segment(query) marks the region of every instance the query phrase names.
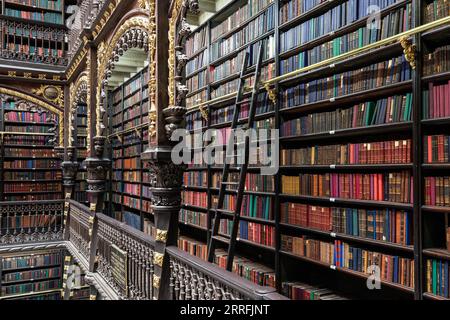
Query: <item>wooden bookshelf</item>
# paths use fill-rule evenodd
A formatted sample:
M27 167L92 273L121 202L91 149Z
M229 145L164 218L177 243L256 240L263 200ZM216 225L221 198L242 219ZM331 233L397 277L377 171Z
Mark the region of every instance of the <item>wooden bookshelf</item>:
M397 43L341 61L332 65L319 68L277 83L274 88L279 92L276 105L257 116L257 120L274 119L276 128L282 129L284 123L302 117L346 108L371 101L376 102L393 96L404 97L409 96L408 116L397 121L354 126L298 134L280 135L280 150L345 144L372 143L391 140L411 140L411 158L407 161L392 163L388 162L344 164L338 163L290 165L283 165L280 160L280 169L275 178L275 189L273 193L261 193L274 199L274 219L263 221L245 217L241 219L275 226L275 237L274 250L265 250L263 245L239 239L236 252L276 270L277 288L281 293L283 282L309 279L297 279L300 265L304 274L314 273L313 266L321 264L330 269L329 263L295 257L282 249L281 235L299 236L306 235L313 239L331 241L340 240L352 246L402 258L414 259L413 288L391 281L382 280L383 289L376 295L381 298L386 297L423 299L444 298L426 292L426 258L432 258L448 261L448 252L445 248L445 226L448 227L450 210L445 206L425 205L424 176L448 176L448 163L425 163L422 144L425 134L450 134L448 130L449 116L428 119L421 114L423 97L422 90L428 88L430 83L445 84L450 80L449 68L426 74L421 61L413 71L408 64L409 74L401 81L379 84L370 87L286 107L281 96L284 90L313 81L364 68L402 56L402 49ZM240 52L264 38L274 36L275 55L266 63L274 63L273 77L287 73L281 68L284 60L310 54L319 47L326 47L334 40L347 41L346 35L356 35L366 28L367 16L357 16L350 22L307 39L282 51L282 35L290 30L319 17L333 8L343 5L345 1L317 2L308 10L283 23L277 14L288 1L274 1L269 6L274 6L274 28L219 56L212 55L214 43L236 35L254 16L248 18L215 39L213 35L215 27L237 12L247 1L233 1L196 30L188 41L188 68L185 76L188 84L190 79L207 71L200 87L192 88L187 97L186 107L190 108L218 97L213 91L239 78L234 69L219 79L212 77L212 70L229 61L235 61ZM358 209L363 210L391 210L409 213L410 244L403 244L339 232L319 230L312 227L290 224L281 220L281 204L290 202L315 206ZM287 195L283 193L282 175L337 173L391 173L400 171L409 172L412 177L414 200L407 202L364 200L323 196ZM207 175L201 183L185 184L183 190L184 198L182 211L180 215L180 234L207 243L211 235L212 220L214 215L213 198L219 191L212 182L212 174L223 170L220 165L197 164L188 168L185 174L192 179L196 175ZM388 2L381 9L382 24L392 23L401 15L403 24L386 33L386 28L382 26L383 33L371 39L364 38L359 47L424 23L425 7L430 1L405 0ZM236 91L233 86L222 92L225 99L205 105L209 118L204 121L198 109L190 109L186 116L187 128L191 134L212 129L224 130L231 125L231 119L224 116L218 121L213 113L233 105L235 98L227 95ZM355 287L347 288L349 296L362 297L374 297L365 286L366 274L346 268L336 268L328 278L330 287L348 279L356 279ZM417 36L415 40L421 43L424 57L438 48L450 44L448 37L444 37L450 30L447 25ZM190 39L199 39L204 32L206 38L195 51L190 46ZM348 45L321 59L332 57L351 50ZM289 71L312 64L305 57L304 63ZM198 63L197 58L201 53L209 55ZM404 19L414 9L416 18ZM192 193L202 201L190 202ZM258 172L256 168L250 168L249 173ZM195 121L200 121L198 127L192 127ZM263 251L263 257L257 257Z
M54 132L57 131L58 117L53 113L43 110L36 106L16 105L16 99L12 97L5 97L1 102L0 112L3 121L0 122L1 141L0 164L0 175L2 183L0 189L0 197L2 201L19 201L52 200L63 199L61 162L54 152Z
M140 158L141 153L145 150L148 144L148 113L149 109L148 90L148 67L139 72L109 94L110 111L109 118L109 138L111 142L111 158L113 162L109 183L111 187L111 191L108 196L109 201L108 212L112 213L116 219L120 220L144 232L144 227L153 221L150 206L149 177Z
M63 268L63 254L62 250L40 250L42 251L24 252L17 254L2 254L0 257L0 300L24 300L61 300L61 295Z

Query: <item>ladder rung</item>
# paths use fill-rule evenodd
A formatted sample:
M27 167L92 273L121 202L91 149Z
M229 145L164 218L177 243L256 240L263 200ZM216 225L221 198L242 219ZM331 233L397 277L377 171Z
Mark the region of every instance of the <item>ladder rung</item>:
M223 235L216 235L218 236L213 236L211 237L213 240L228 244L230 244L230 240L228 236L228 238Z
M239 182L221 182L222 185L239 185Z

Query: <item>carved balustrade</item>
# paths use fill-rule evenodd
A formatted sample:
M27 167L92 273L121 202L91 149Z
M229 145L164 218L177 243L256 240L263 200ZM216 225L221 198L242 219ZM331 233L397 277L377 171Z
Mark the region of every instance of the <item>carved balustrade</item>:
M90 247L91 227L92 215L87 207L75 201L70 201L69 216L70 214L69 225L69 240L78 250L85 259L89 261L90 253Z

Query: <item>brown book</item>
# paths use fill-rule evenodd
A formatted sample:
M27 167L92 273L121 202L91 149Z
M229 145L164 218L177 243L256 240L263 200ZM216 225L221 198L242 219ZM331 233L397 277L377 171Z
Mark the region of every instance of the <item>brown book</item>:
M447 250L450 251L450 227L447 227L446 238L447 242L446 240L447 244Z

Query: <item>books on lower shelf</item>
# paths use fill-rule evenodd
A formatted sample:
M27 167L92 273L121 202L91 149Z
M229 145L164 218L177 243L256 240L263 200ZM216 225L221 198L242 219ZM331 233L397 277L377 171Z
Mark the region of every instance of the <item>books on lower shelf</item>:
M207 42L207 28L205 27L201 27L200 29L193 34L193 36L189 37L186 42L185 49L186 47L186 54L189 58L190 57L195 54L206 46Z
M425 191L424 189L425 197L425 205L444 207L450 207L450 176L430 176L425 178Z
M424 137L424 163L450 163L449 157L450 153L450 135L430 135Z
M402 285L410 288L414 288L414 259L390 255L378 252L375 252L352 246L345 242L338 240L331 242L320 241L306 236L294 237L286 235L281 235L281 249L284 251L300 257L304 257L313 260L317 261L325 265L329 265L338 268L346 269L369 275L374 272L374 268L378 267L380 271L381 280Z
M6 285L8 283L16 282L40 280L48 278L55 278L61 276L61 267L55 267L57 268L42 269L26 271L22 271L18 272L8 273L4 275L2 281L2 285Z
M62 258L60 253L50 253L48 254L28 255L13 257L7 257L1 258L2 267L2 271L31 268L59 265L62 263Z
M53 280L37 282L21 284L13 285L2 285L1 290L2 288L2 296L20 294L43 291L61 288L62 284L60 279L56 280Z
M300 282L282 282L282 290L283 294L292 300L347 300L349 299L333 291L322 286L316 286Z
M237 255L234 258L232 269L232 271L241 277L261 286L265 286L276 287L276 278L274 270L260 263L255 262L249 259ZM223 250L219 249L215 253L215 262L219 267L224 268L226 267L228 253Z
M246 191L263 192L274 192L275 187L275 183L274 176L265 176L257 174L252 173L248 173L246 178L244 190ZM211 185L215 188L221 188L222 174L221 172L215 172L212 176L212 183ZM239 172L229 172L228 182L239 182L240 174ZM236 185L228 185L226 190L237 190L238 186Z
M274 201L271 196L261 196L257 195L245 194L243 197L241 212L241 216L255 218L264 219L270 221L274 220L274 208L273 210ZM224 198L223 209L234 212L236 205L237 196L230 194L225 194ZM216 208L218 203L218 195L212 195L212 208Z
M301 174L297 176L282 176L283 193L290 195L297 195L362 200L385 201L407 203L413 203L412 195L413 195L412 189L413 183L410 171L402 171L400 172L378 173L371 174L343 173L307 174Z
M182 203L185 204L189 205L202 207L206 208L207 206L207 193L205 192L185 191L182 194Z
M181 209L179 215L179 221L184 224L195 226L196 226L203 229L207 229L208 223L208 217L206 213L198 212L190 210L185 209Z
M412 213L407 211L391 209L364 209L332 207L327 207L298 203L285 202L281 204L280 216L280 222L290 225L333 233L396 243L404 245L413 245L413 227Z
M411 139L405 140L386 141L366 143L351 143L335 145L326 145L314 146L297 149L285 149L281 150L281 165L291 166L294 165L328 165L367 164L406 164L411 163Z
M288 136L304 135L313 134L326 133L333 131L377 125L412 121L412 94L409 93L405 95L397 95L375 101L366 102L357 104L351 107L339 108L333 111L314 113L302 116L299 118L283 122L281 128L281 136Z
M207 246L206 244L196 240L184 236L180 236L178 239L178 248L192 255L200 258L206 261L207 261Z
M140 215L131 212L125 211L123 213L123 222L128 225L138 230L141 230L141 219Z
M449 273L449 264L448 260L426 259L426 292L439 296L447 298L450 298L450 293L449 288L450 284Z
M430 119L446 117L450 117L450 79L447 83L442 84L438 84L430 82L427 90L426 88L423 93L423 105L424 119Z
M239 224L237 239L240 240L246 240L256 244L274 248L275 246L275 227L267 225L241 220L240 219ZM232 221L230 220L226 221L222 220L221 225L219 230L222 235L230 236L232 228Z
M346 95L352 94L371 89L384 86L400 83L411 79L411 69L409 63L405 60L404 56L399 56L386 61L338 74L325 78L315 80L300 84L282 91L280 95L281 101L281 108L285 109L305 104L328 100Z

